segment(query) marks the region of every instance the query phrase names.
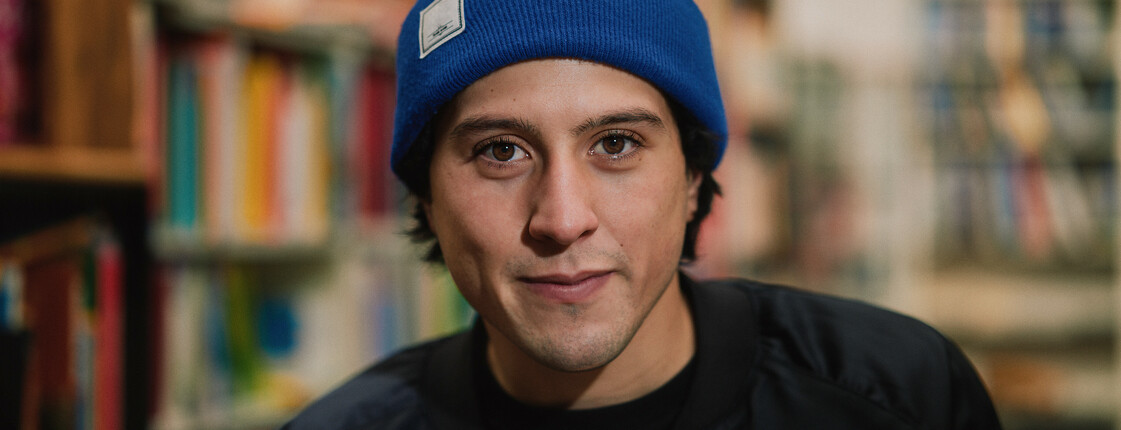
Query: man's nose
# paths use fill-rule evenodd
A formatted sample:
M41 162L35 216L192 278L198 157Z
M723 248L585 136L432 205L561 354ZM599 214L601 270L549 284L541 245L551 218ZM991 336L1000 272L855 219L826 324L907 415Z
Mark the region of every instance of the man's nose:
M579 163L571 160L567 160L550 164L538 179L535 194L532 199L533 204L528 230L530 236L539 241L550 241L563 246L571 245L581 238L594 232L598 227L598 218L594 205L595 188L593 173L579 167Z

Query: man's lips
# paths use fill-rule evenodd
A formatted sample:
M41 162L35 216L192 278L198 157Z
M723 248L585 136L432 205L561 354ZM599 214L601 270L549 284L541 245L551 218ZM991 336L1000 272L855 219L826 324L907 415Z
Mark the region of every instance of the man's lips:
M518 279L535 293L551 301L562 303L578 303L586 300L602 288L611 278L613 271L593 271L591 272L582 272L575 274L554 274L539 276L522 277Z

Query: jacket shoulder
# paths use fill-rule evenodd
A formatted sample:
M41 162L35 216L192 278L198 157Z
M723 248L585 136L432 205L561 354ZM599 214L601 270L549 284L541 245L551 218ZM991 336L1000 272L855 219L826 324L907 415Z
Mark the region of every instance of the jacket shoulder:
M862 405L891 421L907 423L913 428L999 428L991 402L973 367L954 343L930 326L914 318L860 301L745 280L729 280L710 283L709 287L735 291L749 296L759 329L757 367L762 377L801 381L794 385L815 389L775 395L790 395L789 402L813 402L813 395L851 398L855 405Z
M314 401L282 428L288 430L308 430L408 429L421 428L424 409L421 383L426 365L435 350L451 338L445 338L412 347L397 353L364 370L324 396Z

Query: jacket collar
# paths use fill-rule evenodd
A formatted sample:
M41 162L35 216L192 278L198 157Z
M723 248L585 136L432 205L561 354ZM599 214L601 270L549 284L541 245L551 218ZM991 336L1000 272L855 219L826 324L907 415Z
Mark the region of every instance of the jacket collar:
M748 404L749 394L747 380L757 359L757 342L759 331L754 303L746 290L730 287L720 283L698 284L683 273L679 276L683 292L691 305L696 336L696 371L688 398L675 427L679 429L714 428L718 420L729 416L736 409Z

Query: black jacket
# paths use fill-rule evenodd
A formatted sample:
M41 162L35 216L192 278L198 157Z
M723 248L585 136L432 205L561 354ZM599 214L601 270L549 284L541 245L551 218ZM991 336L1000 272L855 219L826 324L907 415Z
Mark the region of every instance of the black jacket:
M922 322L858 302L742 280L695 283L682 275L682 287L693 309L697 342L696 371L688 400L677 421L677 429L1000 429L992 404L970 363L953 343ZM285 427L292 430L361 429L479 429L478 408L472 378L471 350L473 331L468 331L406 350L370 368L316 402Z

